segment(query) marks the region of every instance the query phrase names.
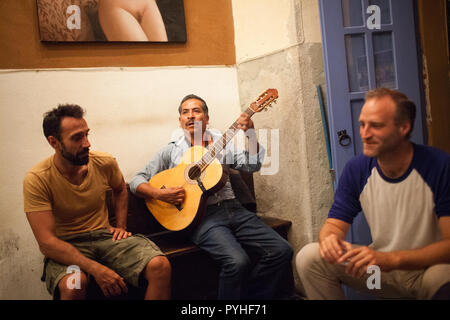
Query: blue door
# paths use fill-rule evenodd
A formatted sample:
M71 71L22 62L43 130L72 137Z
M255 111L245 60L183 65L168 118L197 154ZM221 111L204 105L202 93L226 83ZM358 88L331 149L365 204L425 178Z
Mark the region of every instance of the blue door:
M386 87L400 90L416 103L418 110L412 140L417 143L425 143L421 88L416 39L414 0L319 0L324 56L332 157L337 179L338 179L347 161L362 151L358 120L366 92L377 87ZM347 237L350 242L367 245L371 243L370 231L363 214L359 214L352 226Z

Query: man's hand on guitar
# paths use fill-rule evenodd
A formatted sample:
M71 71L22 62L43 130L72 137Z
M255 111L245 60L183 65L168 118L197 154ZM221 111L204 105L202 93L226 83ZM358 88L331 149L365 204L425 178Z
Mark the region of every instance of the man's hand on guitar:
M237 122L239 126L239 128L243 130L244 132L248 130L248 129L252 129L254 128L254 124L250 117L247 113L243 112L238 119Z
M185 191L183 187L177 187L173 188L169 188L159 189L156 199L162 201L166 202L173 205L179 205L184 201L185 195Z

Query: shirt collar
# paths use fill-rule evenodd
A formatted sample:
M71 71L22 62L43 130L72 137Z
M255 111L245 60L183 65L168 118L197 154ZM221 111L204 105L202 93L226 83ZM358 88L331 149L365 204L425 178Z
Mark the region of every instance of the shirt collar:
M175 141L175 145L180 146L184 144L190 147L191 145L190 141L188 140L184 134L183 134ZM212 137L214 142L218 137L222 136L221 135L220 132L210 131L212 130L206 130L205 133L208 137L208 135Z

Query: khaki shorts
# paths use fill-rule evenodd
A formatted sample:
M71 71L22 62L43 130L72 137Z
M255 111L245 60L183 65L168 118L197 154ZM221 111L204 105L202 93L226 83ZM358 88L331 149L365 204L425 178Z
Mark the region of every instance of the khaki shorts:
M85 256L115 271L128 283L136 287L139 287L140 275L150 260L157 256L164 255L161 251L152 241L141 235L137 234L122 240L116 241L112 241L112 235L107 229L102 229L74 235L61 238L61 240L68 242L76 248ZM70 268L46 257L44 265L44 272L42 280L46 282L47 289L54 298L56 293L58 293L57 287L60 280L69 273L71 268Z

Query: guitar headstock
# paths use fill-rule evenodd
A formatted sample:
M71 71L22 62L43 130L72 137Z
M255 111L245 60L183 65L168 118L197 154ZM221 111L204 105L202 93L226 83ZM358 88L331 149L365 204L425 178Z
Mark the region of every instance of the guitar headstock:
M259 112L267 108L268 107L278 99L278 93L277 89L267 89L248 107L254 112Z

